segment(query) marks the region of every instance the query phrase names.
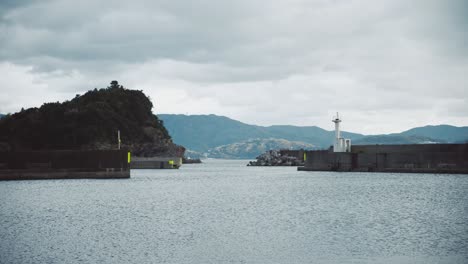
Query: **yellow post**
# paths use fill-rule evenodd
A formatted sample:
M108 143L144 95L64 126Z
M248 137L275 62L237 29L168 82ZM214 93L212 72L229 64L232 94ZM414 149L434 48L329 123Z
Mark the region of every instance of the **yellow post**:
M306 153L305 151L303 157L304 161L306 161L307 156L306 158Z
M120 130L118 130L118 148L120 151L121 143L120 134Z
M128 152L128 163L132 162L131 161L131 154L132 153Z

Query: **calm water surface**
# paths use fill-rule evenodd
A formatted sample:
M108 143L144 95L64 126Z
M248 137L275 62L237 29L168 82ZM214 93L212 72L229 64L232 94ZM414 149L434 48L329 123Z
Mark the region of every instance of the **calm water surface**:
M185 165L179 170L133 170L131 179L111 180L53 180L0 182L0 263L468 263L468 175L402 174L307 172L299 172L294 168L273 168L245 167L246 161L207 160L205 164Z

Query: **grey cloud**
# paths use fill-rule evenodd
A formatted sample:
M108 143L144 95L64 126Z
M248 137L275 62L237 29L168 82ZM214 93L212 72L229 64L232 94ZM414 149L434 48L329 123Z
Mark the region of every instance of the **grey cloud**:
M197 1L197 7L184 4L175 4L168 1L146 2L129 5L127 1L116 2L114 7L98 4L93 1L54 1L22 7L13 10L4 16L6 22L2 30L6 33L3 56L4 59L15 59L19 57L29 57L34 52L53 57L78 60L90 60L94 58L128 62L137 61L143 61L148 58L176 58L193 57L201 51L206 50L213 52L235 43L241 32L235 28L236 14L242 14L240 9L237 13L235 8L243 5L221 6L215 1ZM37 18L31 14L48 14Z
M35 60L34 66L41 68L42 61L36 55L75 62L78 69L83 61L112 61L116 63L140 63L148 60L169 59L196 63L223 64L232 77L226 76L226 81L239 80L237 72L245 72L245 79L251 79L250 75L256 75L260 79L281 79L298 72L305 72L305 68L320 67L341 61L348 67L364 67L364 71L373 69L378 62L395 56L391 52L400 52L387 45L399 44L395 38L412 32L405 32L407 26L415 24L404 20L410 17L416 22L416 31L420 32L427 20L425 15L418 15L419 11L435 13L440 9L439 5L412 6L403 1L374 2L354 1L339 1L335 2L319 1L238 1L231 3L206 0L186 3L174 1L143 1L137 2L115 1L112 6L95 1L60 1L38 2L10 10L4 17L8 21L2 27L4 39L0 55L5 60L17 62ZM445 32L452 32L454 27L447 21L451 14L437 14L436 19ZM366 67L366 60L370 60L370 65ZM46 14L38 17L32 14ZM432 39L440 39L438 34ZM369 53L369 48L376 49Z
M440 120L443 116L460 117L458 123L468 122L462 115L468 116L465 75L468 70L468 4L461 0L450 1L422 0L411 1L397 0L377 1L361 0L345 1L305 0L244 0L227 2L213 0L191 1L127 1L121 0L109 2L93 1L50 0L46 1L1 1L0 9L0 63L12 63L18 74L49 85L44 91L59 92L50 99L61 98L62 93L73 93L81 89L107 85L109 79L119 79L125 85L136 88L145 87L152 97L169 94L190 101L185 105L179 101L162 102L162 107L172 112L170 102L181 108L188 107L222 114L222 106L228 108L225 113L248 119L249 110L257 111L264 123L281 123L292 111L277 110L279 104L290 110L299 105L310 104L310 109L293 118L297 124L301 120L318 121L314 117L306 118L314 113L329 114L322 109L342 109L350 113L350 117L360 120L357 113L385 113L411 111L414 117L427 110ZM3 82L9 85L28 85L3 78ZM197 100L204 100L209 106L197 106ZM3 94L0 101L8 101Z

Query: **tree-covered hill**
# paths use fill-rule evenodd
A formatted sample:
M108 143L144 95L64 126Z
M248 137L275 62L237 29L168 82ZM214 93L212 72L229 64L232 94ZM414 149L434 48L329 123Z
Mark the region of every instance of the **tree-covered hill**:
M312 144L318 148L327 148L333 144L334 132L325 130L316 126L301 127L295 126L272 126L266 127L246 124L223 116L209 115L183 115L161 114L159 116L163 121L176 143L181 144L191 150L204 153L211 149L219 146L237 143L252 139L268 139L272 138L281 139L285 139L289 141L298 141ZM356 139L364 136L363 135L354 133L342 132L342 135L347 138Z
M158 116L164 121L164 124L170 132L175 142L183 145L189 149L200 152L205 152L214 147L242 141L254 138L271 138L270 134L262 127L253 125L249 125L223 116L209 115L169 115L163 114Z
M303 142L285 140L285 139L270 138L268 139L252 139L245 141L230 144L216 147L209 150L209 156L213 158L236 159L252 159L265 152L270 150L287 149L305 149L310 150L315 149L315 146L311 144Z
M447 143L446 141L433 139L428 137L416 135L412 135L408 136L399 134L395 134L391 135L372 135L361 138L351 142L355 145L365 145L384 144L388 145L421 144L443 143Z
M83 95L78 95L70 101L51 103L46 103L38 108L31 108L6 116L0 120L0 142L9 149L105 149L117 148L117 131L120 130L122 146L128 148L137 155L143 156L183 154L184 149L172 143L172 139L161 121L152 112L153 104L142 91L126 89L114 80L108 88L96 89L89 91Z
M399 133L402 135L407 136L415 136L415 135L428 137L444 142L463 143L468 142L468 127L459 127L448 125L438 125L436 126L432 125L428 125L428 126L413 128L409 130Z
M312 145L316 148L326 149L332 145L335 136L332 123L330 123L329 131L316 126L310 126L302 127L298 126L280 125L266 127L246 124L223 116L209 115L181 115L161 114L160 116L175 142L183 145L191 150L192 155L197 156L207 153L209 157L247 157L241 147L249 148L249 154L254 156L254 151L250 151L256 149L260 151L265 144L257 140L251 141L247 146L244 142L254 139L281 139L296 142L304 142ZM439 125L414 128L400 133L384 135L364 135L356 133L342 132L342 137L352 139L352 145L379 144L410 144L433 143L457 143L468 142L468 127L457 127L445 125ZM280 148L280 145L269 144L273 148Z

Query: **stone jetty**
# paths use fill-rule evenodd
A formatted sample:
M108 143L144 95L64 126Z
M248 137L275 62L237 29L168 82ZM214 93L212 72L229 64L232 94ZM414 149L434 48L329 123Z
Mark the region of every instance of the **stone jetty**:
M250 161L246 166L303 166L304 162L303 155L304 150L270 150L265 153L257 157L255 161Z

